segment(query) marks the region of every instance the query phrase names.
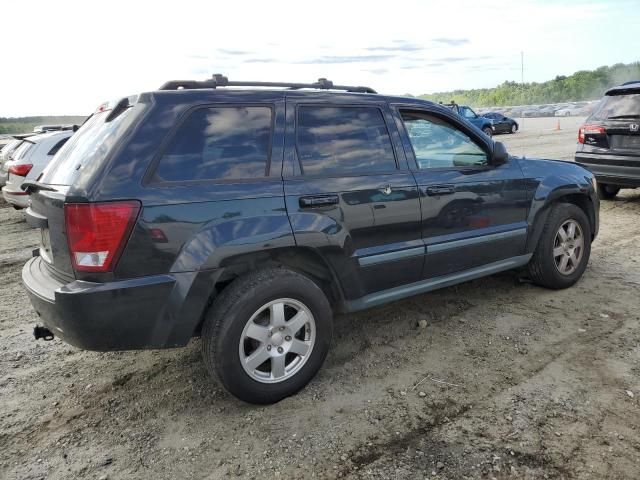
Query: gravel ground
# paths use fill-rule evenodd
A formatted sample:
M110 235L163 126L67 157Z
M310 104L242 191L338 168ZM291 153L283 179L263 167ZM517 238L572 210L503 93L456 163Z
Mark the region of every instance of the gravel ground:
M566 291L550 291L518 282L515 273L498 275L355 314L338 317L333 348L320 374L300 394L269 407L246 406L228 395L204 372L196 339L185 349L105 354L81 351L59 342L33 342L30 330L37 321L19 281L20 271L38 237L25 225L22 214L1 203L0 207L0 479L250 478L531 479L551 478L632 479L640 478L640 246L638 242L640 191L626 191L616 200L602 203L600 232L584 279ZM523 132L499 137L516 153L570 159L579 119L562 119L562 130L554 131L555 119L526 119Z

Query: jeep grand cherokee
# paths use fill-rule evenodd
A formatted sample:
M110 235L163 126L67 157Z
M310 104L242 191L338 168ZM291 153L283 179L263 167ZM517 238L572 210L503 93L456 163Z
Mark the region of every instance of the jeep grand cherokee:
M171 81L159 89L102 105L59 152L40 179L23 184L32 196L27 221L41 231L41 247L23 269L23 280L33 306L45 325L36 329L36 336L58 337L80 348L102 351L186 346L192 337L201 335L204 363L231 393L248 402L271 403L295 393L310 381L322 364L330 344L334 311L352 312L510 269L526 267L533 283L555 289L572 286L584 273L598 228L598 202L593 174L574 163L517 158L451 110L420 99L383 96L366 87L337 86L324 79L312 84L232 82L219 75L205 81Z

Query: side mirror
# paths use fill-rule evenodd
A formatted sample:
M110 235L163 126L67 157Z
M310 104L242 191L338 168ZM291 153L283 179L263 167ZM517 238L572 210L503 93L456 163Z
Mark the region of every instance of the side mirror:
M505 163L508 161L509 155L503 143L499 142L494 142L494 146L491 158L491 165L500 165Z

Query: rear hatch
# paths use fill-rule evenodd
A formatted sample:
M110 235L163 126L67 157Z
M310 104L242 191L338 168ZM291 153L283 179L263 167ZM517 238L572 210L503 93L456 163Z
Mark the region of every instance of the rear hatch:
M624 93L605 96L595 111L587 120L586 124L581 127L579 133L579 142L591 148L594 153L598 153L625 156L640 156L640 93Z
M99 170L128 126L127 118L131 109L128 104L118 112L120 101L117 105L103 104L60 149L36 181L31 194L31 205L27 211L27 221L33 227L40 229L41 243L38 251L51 272L65 279L70 279L75 277L67 239L64 207L67 202L81 203L90 201L84 188L79 190L73 186L82 175L84 182Z

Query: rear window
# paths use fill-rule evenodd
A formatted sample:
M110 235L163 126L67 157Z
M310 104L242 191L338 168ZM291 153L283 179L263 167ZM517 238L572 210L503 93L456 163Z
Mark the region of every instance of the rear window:
M97 113L90 117L70 139L60 149L43 173L42 183L57 185L71 185L79 174L80 170L99 166L128 125L126 119L133 108L129 108L109 122L104 123L110 111Z
M5 145L0 152L0 154L6 155L9 152L16 148L19 143L21 143L21 141L17 140L13 140Z
M23 141L21 145L17 148L14 151L10 156L12 161L13 160L19 160L25 156L28 151L33 145L33 143Z
M153 182L176 182L214 180L249 179L265 177L270 150L272 122L272 108L260 106L226 106L218 107L202 108L195 110L176 132L159 162L153 178Z
M640 94L629 94L627 95L612 95L604 97L592 115L590 120L602 121L610 119L640 118Z

